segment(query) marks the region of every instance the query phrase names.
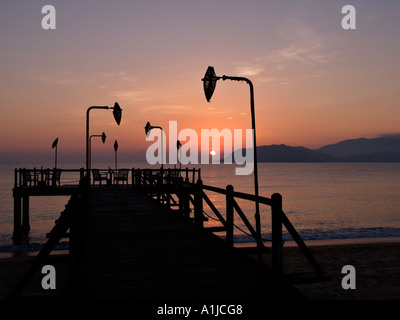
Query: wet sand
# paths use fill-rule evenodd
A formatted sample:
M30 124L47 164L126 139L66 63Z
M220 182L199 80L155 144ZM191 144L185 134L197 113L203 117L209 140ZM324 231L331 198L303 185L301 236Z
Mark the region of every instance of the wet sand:
M319 246L309 246L311 251L324 271L333 278L327 282L297 285L296 287L306 295L310 300L387 300L400 299L400 242L381 242L379 243L366 243L346 244ZM308 272L312 271L310 265L301 252L297 247L288 247L284 248L283 259L284 269L287 273ZM342 288L342 279L347 275L341 273L342 269L344 265L350 265L354 266L356 273L356 289L350 289L346 290Z
M309 248L325 272L331 276L332 280L326 282L297 285L296 287L311 300L385 300L400 299L400 242L361 243L326 245L313 245ZM19 256L0 259L0 300L7 296L17 284L29 267L32 256ZM291 273L311 272L312 268L299 249L294 246L284 246L283 256L284 272ZM62 289L66 282L68 264L66 254L57 256L49 264L55 265L57 272L57 288ZM341 273L342 267L346 265L351 265L355 267L356 273L356 290L344 290L341 285L342 279L345 275ZM26 292L38 292L42 291L40 284L42 276L39 271L27 287ZM270 264L270 253L263 256L266 264Z

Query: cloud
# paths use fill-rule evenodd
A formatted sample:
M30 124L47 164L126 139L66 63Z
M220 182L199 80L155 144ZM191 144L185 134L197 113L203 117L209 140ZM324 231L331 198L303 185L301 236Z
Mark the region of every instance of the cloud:
M190 107L182 105L151 105L153 106L142 107L140 110L141 113L145 113L154 112L165 114L180 114L184 111L190 109Z
M236 74L237 74L244 77L253 77L263 73L264 69L265 68L259 65L244 65L242 66L237 66L235 69Z
M335 57L332 53L326 52L325 47L322 42L318 39L314 39L306 43L298 43L300 42L293 43L288 46L273 53L270 58L272 62L281 64L281 65L285 62L293 61L298 62L309 65L325 64L334 61ZM281 68L285 68L282 65Z

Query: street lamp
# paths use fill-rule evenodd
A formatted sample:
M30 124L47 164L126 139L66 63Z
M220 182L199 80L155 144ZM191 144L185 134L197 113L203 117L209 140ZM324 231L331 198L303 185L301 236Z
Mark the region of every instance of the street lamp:
M117 172L117 157L118 143L116 139L114 143L115 159L115 168Z
M147 122L145 128L144 127L145 131L147 137L148 135L148 134L152 129L157 128L161 130L161 170L163 170L163 131L162 127L158 126L154 126L150 125L150 122Z
M91 109L104 109L108 110L109 109L113 109L113 116L118 126L121 122L122 110L117 102L115 102L114 107L102 106L92 106L87 109L86 118L86 168L88 171L90 170L89 155L89 113Z
M179 152L179 164L180 164L179 168L181 171L181 149L182 145L180 141L178 139L177 142L177 149ZM179 172L179 177L181 173L182 172Z
M91 141L92 137L101 137L102 143L104 144L106 140L106 135L104 131L101 135L91 135L89 139L89 164L91 168Z
M244 81L249 84L250 90L250 95L251 115L252 119L253 139L254 165L254 184L256 200L255 202L256 206L255 221L256 219L256 233L259 238L257 242L258 252L258 260L261 264L261 225L259 207L258 173L257 165L256 138L255 118L254 103L254 90L252 82L248 79L244 77L235 77L223 75L222 77L216 76L213 66L209 66L202 81L205 95L209 103L212 96L216 86L216 82L221 79L223 80Z

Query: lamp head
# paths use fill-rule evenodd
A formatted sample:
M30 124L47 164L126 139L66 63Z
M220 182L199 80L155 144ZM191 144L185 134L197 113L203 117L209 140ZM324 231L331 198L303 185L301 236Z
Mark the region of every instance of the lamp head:
M202 78L203 84L204 92L207 100L209 103L212 96L216 86L216 82L219 78L218 76L217 78L213 67L211 66L209 66L207 70L203 79Z
M113 109L113 115L115 120L118 126L120 124L122 115L122 110L117 102L115 102Z
M106 135L104 131L101 136L101 139L103 143L104 144L106 140Z
M148 135L148 132L152 129L152 125L151 127L150 122L147 122L145 128L144 127L146 135Z

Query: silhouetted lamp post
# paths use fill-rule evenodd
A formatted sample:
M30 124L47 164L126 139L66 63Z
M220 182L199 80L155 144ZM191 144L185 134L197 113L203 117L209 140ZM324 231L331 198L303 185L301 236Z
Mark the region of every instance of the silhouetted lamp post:
M163 131L162 127L158 126L154 126L150 125L150 122L147 122L147 123L144 129L145 129L146 136L148 136L148 134L152 129L157 128L161 130L161 170L163 170Z
M180 164L179 168L181 171L181 150L180 150L182 145L181 144L181 143L178 139L177 142L177 149L179 152L179 166ZM180 173L179 174L180 176Z
M104 144L106 140L106 135L104 131L101 135L91 135L89 139L89 165L91 168L91 141L92 137L101 137L102 143Z
M115 168L117 172L117 157L118 143L116 139L114 143L115 159Z
M250 90L250 95L251 115L252 119L253 139L254 165L254 184L256 200L256 211L255 215L256 225L256 232L259 238L258 245L259 247L261 240L261 225L259 207L259 202L258 177L256 143L255 113L254 108L254 91L252 82L248 79L244 77L235 77L223 75L222 77L216 76L213 66L209 66L202 81L203 81L204 92L207 100L209 102L212 96L216 86L216 82L221 79L223 80L244 81L249 84ZM259 249L258 252L262 252ZM259 255L259 260L261 260Z
M104 109L108 110L109 109L113 109L113 115L115 120L118 126L120 124L122 115L122 110L117 102L115 102L114 107L102 106L92 106L87 109L86 118L86 169L90 171L89 154L89 114L90 110L95 109Z
M52 145L52 149L55 149L55 167L54 167L56 170L57 166L57 152L58 138L57 138L53 141Z

